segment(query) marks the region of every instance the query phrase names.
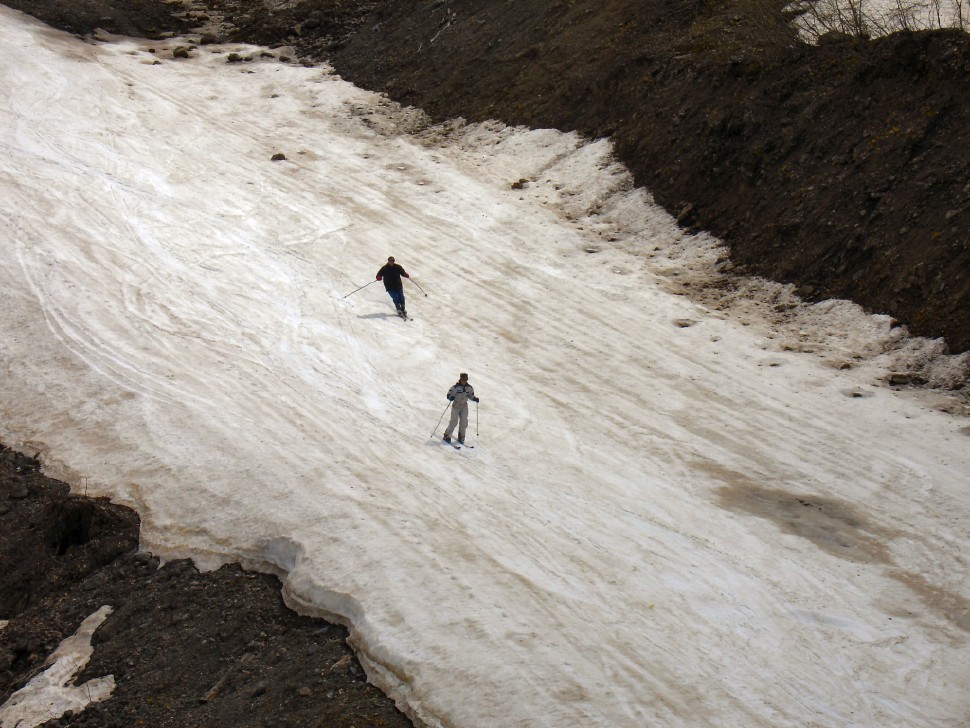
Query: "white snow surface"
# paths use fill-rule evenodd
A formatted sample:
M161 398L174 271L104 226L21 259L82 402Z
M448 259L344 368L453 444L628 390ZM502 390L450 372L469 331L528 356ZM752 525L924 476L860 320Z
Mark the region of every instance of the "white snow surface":
M948 399L895 392L879 380L917 359L936 371L965 371L966 360L934 357L942 343L905 339L900 329L843 301L796 307L783 323L767 314L793 300L789 289L749 280L707 295L691 284L719 260L718 240L685 234L612 160L608 142L492 124L429 126L420 115L340 80L328 68L292 66L247 47L198 47L186 61L172 58L173 41L83 42L0 7L0 242L0 436L9 445L40 453L47 472L90 495L105 495L140 512L143 547L167 558L190 556L205 569L231 561L281 574L289 605L344 621L370 677L421 725L458 727L825 726L966 726L970 720L970 582L968 578L970 431L966 418L940 411ZM460 370L468 372L482 404L472 407L468 449L456 451L430 436ZM379 282L361 289L393 254L426 293L407 282L410 323L397 318ZM243 64L226 63L230 50L253 57Z
M12 728L33 728L58 718L68 711L80 712L91 703L108 699L116 686L113 675L89 680L76 686L76 675L85 667L93 653L91 637L112 611L112 607L105 605L84 620L75 634L63 640L48 660L48 666L43 672L35 676L22 688L14 693L0 708L0 726Z

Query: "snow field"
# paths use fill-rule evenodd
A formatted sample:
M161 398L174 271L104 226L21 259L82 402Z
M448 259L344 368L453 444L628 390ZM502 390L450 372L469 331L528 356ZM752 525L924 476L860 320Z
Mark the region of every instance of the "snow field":
M421 723L431 726L906 726L958 726L970 713L961 687L969 678L966 486L970 448L963 421L873 384L872 368L840 370L807 353L784 349L770 322L707 305L675 285L717 255L717 241L684 234L610 159L608 145L553 132L455 124L434 127L319 68L291 67L266 58L228 65L228 48L199 47L188 61L173 61L163 44L126 40L88 45L2 9L0 236L14 265L0 270L1 438L42 453L47 472L139 510L145 547L167 557L190 556L206 568L232 559L282 574L290 604L347 621L368 674ZM453 451L429 437L459 371L468 371L482 403L471 415L472 450ZM398 320L379 282L362 288L391 254L429 295L406 283L411 323ZM866 352L889 329L882 321L844 314L837 355Z

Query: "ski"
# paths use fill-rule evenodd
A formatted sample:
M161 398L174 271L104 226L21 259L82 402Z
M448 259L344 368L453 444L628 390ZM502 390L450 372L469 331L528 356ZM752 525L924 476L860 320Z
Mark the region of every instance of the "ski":
M410 316L407 314L403 312L397 311L397 315L403 319L403 320L408 321L410 320Z
M450 445L456 449L461 449L463 446L470 449L474 449L475 445L472 444L462 443L452 440L451 441L442 439L442 442Z

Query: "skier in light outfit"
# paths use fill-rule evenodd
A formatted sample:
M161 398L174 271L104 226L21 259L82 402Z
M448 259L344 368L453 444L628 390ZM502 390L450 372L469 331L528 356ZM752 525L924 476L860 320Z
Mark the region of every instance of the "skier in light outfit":
M458 443L464 443L468 418L468 401L480 402L479 398L475 396L474 389L469 383L467 373L461 373L458 382L448 390L447 398L452 404L449 424L443 436L443 440L450 443L454 429L458 425Z

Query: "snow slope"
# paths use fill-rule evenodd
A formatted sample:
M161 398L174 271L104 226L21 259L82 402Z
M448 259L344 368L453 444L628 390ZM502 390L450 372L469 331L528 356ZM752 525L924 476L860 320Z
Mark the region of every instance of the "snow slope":
M837 368L840 361L877 350L899 335L886 320L836 302L822 307L805 327L831 328L829 346L805 354L752 312L721 311L683 294L692 267L711 264L718 241L686 235L611 162L607 143L490 125L423 128L421 118L320 69L288 66L251 48L201 47L187 60L172 59L174 42L86 44L0 7L0 243L9 265L0 270L0 439L41 455L48 472L83 490L133 506L143 516L143 546L167 557L190 555L205 567L232 560L283 574L289 604L344 619L371 679L428 726L960 726L970 721L970 581L968 577L968 422L874 384L872 367ZM430 437L459 371L468 371L482 402L472 413L471 450L454 451ZM412 322L399 320L379 283L361 289L392 254L423 290L406 283ZM252 62L226 63L229 50L253 55Z

